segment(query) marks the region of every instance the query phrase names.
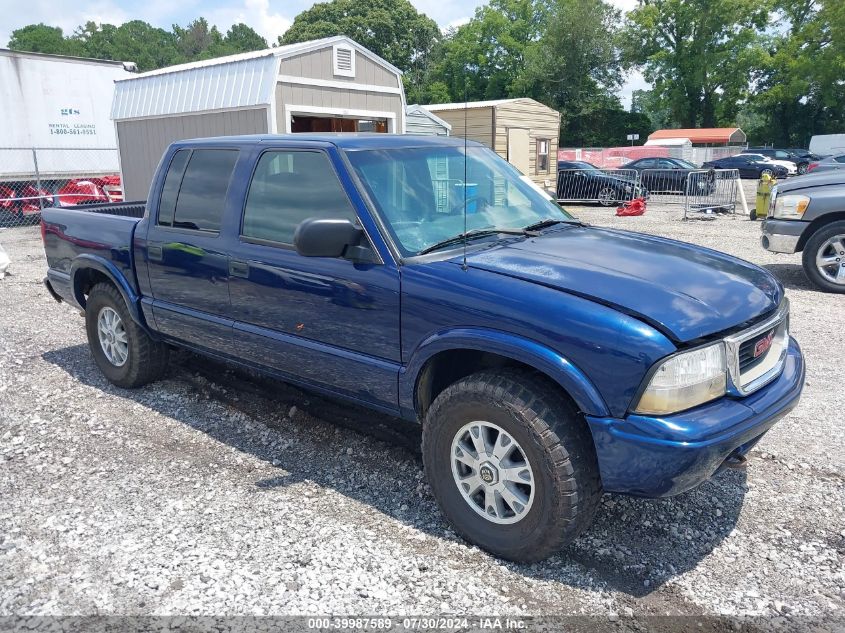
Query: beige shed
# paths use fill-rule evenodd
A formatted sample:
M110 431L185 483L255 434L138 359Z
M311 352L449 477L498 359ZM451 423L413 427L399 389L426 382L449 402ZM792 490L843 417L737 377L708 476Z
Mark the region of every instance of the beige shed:
M487 145L537 183L543 186L551 186L556 177L556 161L561 113L530 98L517 98L464 103L435 104L423 106L451 125L453 137L463 137L465 132L468 139L477 141Z
M328 132L365 132L404 133L406 107L401 70L344 35L328 38L174 66L136 75L116 82L112 111L116 132L124 191L127 200L145 199L160 156L171 142L190 138L265 133Z

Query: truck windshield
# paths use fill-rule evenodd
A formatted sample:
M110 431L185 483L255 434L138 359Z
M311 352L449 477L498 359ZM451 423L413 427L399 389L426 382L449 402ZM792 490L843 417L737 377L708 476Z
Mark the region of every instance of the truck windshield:
M428 147L348 151L347 155L403 256L411 256L468 231L474 231L476 236L496 237L494 229L514 231L547 220L574 221L572 217L539 188L524 177L508 163L489 149L475 147L437 146ZM466 206L466 227L464 221L464 206Z

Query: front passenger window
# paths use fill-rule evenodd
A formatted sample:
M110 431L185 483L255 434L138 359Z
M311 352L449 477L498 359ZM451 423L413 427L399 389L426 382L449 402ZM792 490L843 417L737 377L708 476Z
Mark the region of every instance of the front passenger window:
M241 231L243 237L283 244L292 244L296 227L304 220L310 218L343 218L355 220L356 214L332 167L326 154L318 151L268 151L261 156L254 174L247 197Z

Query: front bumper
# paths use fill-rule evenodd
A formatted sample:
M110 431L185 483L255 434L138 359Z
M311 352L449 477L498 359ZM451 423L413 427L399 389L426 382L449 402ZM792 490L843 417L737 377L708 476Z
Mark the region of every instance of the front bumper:
M587 417L595 443L603 486L606 491L650 497L666 497L684 492L704 482L721 469L729 456L746 454L763 434L797 405L804 384L805 368L801 351L796 341L791 337L782 374L767 386L744 398L725 397L685 412L663 417L654 417L632 414L623 419Z
M761 245L767 250L777 253L781 253L792 254L796 252L799 241L802 234L807 225L806 222L794 220L780 220L768 218L761 225L762 236L761 237Z

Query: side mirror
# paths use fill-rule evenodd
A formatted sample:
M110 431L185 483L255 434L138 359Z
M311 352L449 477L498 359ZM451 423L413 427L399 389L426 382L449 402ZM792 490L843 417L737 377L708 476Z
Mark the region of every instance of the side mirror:
M300 223L295 231L293 240L295 249L300 255L308 257L327 257L338 258L343 257L357 261L374 261L371 250L367 244L363 230L347 219L329 219L309 218Z

